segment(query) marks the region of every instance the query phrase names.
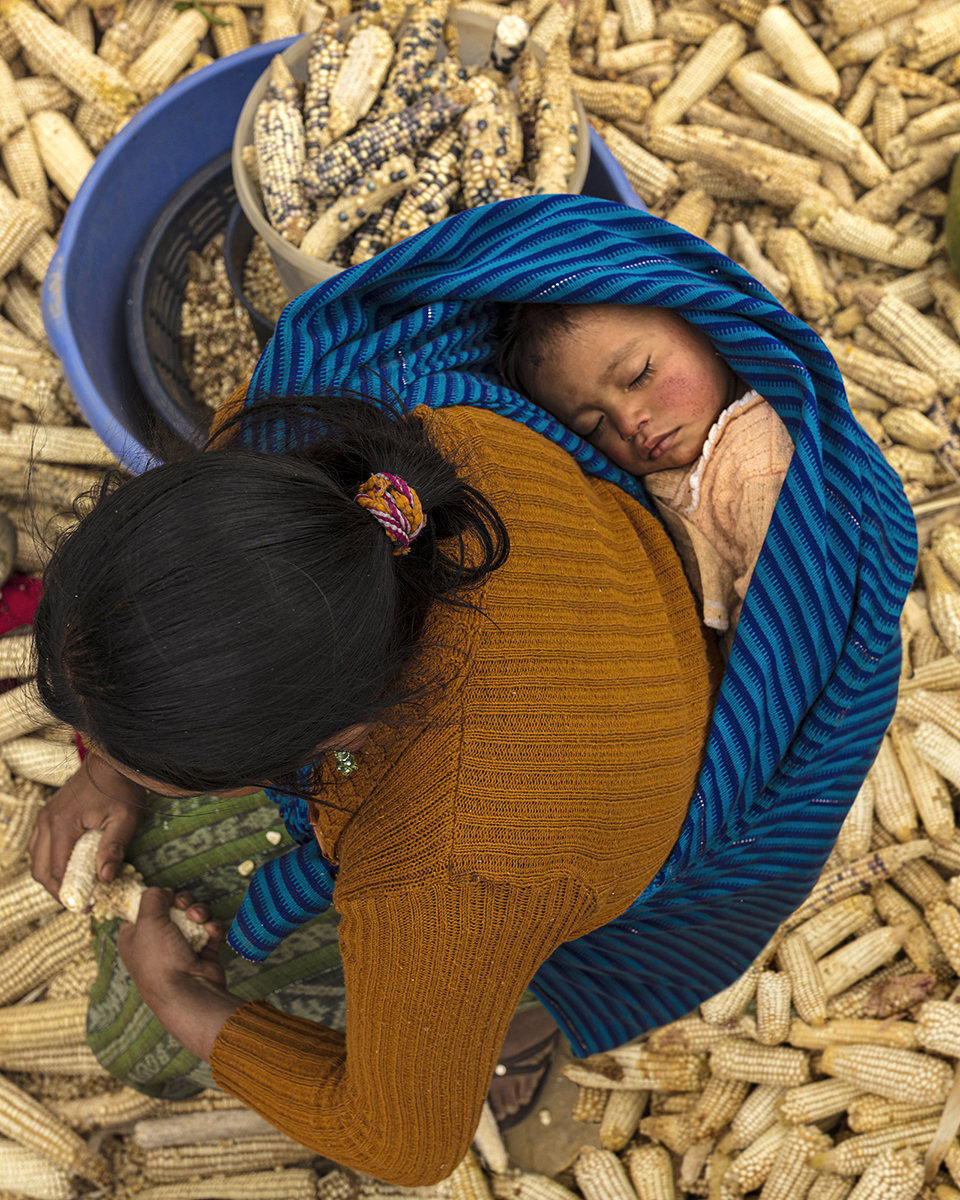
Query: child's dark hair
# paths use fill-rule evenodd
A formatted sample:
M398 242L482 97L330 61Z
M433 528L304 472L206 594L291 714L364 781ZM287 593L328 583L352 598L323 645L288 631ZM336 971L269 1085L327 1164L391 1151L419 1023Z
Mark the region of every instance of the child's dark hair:
M44 589L35 619L39 691L47 708L118 763L169 786L200 794L269 782L287 785L320 745L352 725L379 720L404 697L400 675L418 646L427 611L435 602L469 606L468 592L506 561L508 534L494 507L461 477L462 466L438 450L416 416L389 414L367 399L333 397L259 401L229 421L204 452L193 452L129 480L105 482L90 512L59 545L44 575ZM371 474L381 471L398 475L418 493L428 521L407 555L395 558L393 541L353 496Z
M496 366L499 375L509 387L525 396L530 396L530 377L546 360L552 340L560 332L568 332L573 329L585 306L550 302L546 303L502 303L495 333L498 344Z

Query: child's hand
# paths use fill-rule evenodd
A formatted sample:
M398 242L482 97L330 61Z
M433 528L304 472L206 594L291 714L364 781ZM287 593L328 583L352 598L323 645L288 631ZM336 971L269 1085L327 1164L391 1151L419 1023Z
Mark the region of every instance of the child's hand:
M174 894L169 888L149 888L143 894L136 924L124 923L118 936L118 951L142 999L172 1035L198 1057L208 1062L217 1033L228 1016L243 1003L226 992L224 971L220 964L218 951L224 935L222 923L210 920L209 906L193 903L189 893ZM172 905L184 910L190 918L204 924L212 938L199 954L195 954L168 915Z
M97 877L105 881L112 880L121 869L126 848L138 825L146 804L146 791L122 775L97 755L88 753L80 769L60 788L40 811L27 848L31 856L33 877L58 898L62 877L75 842L89 829L104 830L97 858Z

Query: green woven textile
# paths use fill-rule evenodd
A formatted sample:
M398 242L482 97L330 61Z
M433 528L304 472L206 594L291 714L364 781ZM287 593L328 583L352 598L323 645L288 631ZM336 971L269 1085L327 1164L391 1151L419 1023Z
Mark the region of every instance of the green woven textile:
M228 800L207 796L179 799L155 798L126 855L149 885L191 891L196 900L208 903L214 916L229 924L244 895L248 876L240 874L238 866L251 860L255 868L293 847L275 806L262 793ZM117 953L118 919L97 928L95 947L100 972L91 991L87 1022L88 1043L103 1066L129 1086L150 1095L168 1099L182 1099L215 1084L209 1068L171 1037L142 1001ZM231 994L249 1000L264 998L282 1011L344 1030L346 1013L344 982L337 935L338 916L332 907L291 934L263 963L248 963L223 946L221 956ZM265 835L271 830L281 836L276 846Z

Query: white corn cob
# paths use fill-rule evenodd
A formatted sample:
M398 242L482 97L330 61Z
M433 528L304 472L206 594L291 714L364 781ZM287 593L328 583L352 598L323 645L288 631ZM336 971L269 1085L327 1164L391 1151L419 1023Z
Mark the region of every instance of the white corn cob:
M211 10L212 14L217 20L213 25L211 31L218 57L222 58L247 48L251 44L249 27L243 9L235 4L229 3L215 6ZM227 24L221 24L217 22L227 22Z
M7 764L23 778L54 787L62 787L80 768L80 759L75 747L62 745L36 737L12 739L0 746L0 755Z
M325 145L350 132L371 108L378 95L389 70L394 53L393 41L383 28L371 25L355 34L348 44L345 56L330 93L328 122L321 145Z
M789 10L782 6L772 5L764 9L755 26L755 33L762 47L801 91L832 103L837 100L840 92L840 80L836 70L806 31Z
M905 1100L915 1103L935 1104L945 1099L951 1085L953 1072L947 1063L917 1052L887 1047L863 1045L847 1046L830 1046L823 1051L821 1067L825 1073L843 1078L875 1094L896 1100Z
M918 756L912 740L901 723L895 721L891 729L891 738L925 831L934 841L948 843L952 840L955 829L951 795L936 770Z
M322 260L329 259L337 245L367 220L368 216L382 208L385 203L406 190L416 175L414 162L407 155L398 155L389 159L362 181L352 185L324 211L303 237L300 247L302 252Z
M231 1175L219 1175L207 1176L200 1180L148 1187L137 1193L139 1200L316 1200L318 1183L316 1172L311 1169L288 1167L280 1171L265 1171Z
M680 120L693 104L710 93L731 67L743 54L746 47L746 36L737 22L728 22L721 25L707 37L696 53L681 69L655 103L647 118L651 127L672 124Z
M615 1091L609 1093L609 1098L604 1107L599 1133L602 1148L614 1152L622 1150L628 1143L636 1132L639 1121L645 1110L649 1096L649 1091Z
M681 186L676 172L667 164L641 147L629 137L614 126L591 116L590 122L616 157L632 186L648 205L660 204Z
M41 884L35 881L28 872L24 872L0 883L0 939L5 941L11 932L37 919L48 916L59 910L60 905Z
M843 342L827 336L824 343L837 362L843 375L880 394L892 403L925 411L931 407L938 391L937 382L931 375L893 359L884 358L863 350L850 342Z
M39 1103L0 1074L0 1133L29 1148L39 1152L68 1172L78 1174L102 1186L110 1183L111 1173L104 1159L90 1151L81 1137L55 1117Z
M839 949L823 959L818 964L822 975L827 996L833 996L843 991L888 961L904 943L907 931L900 927L890 928L885 927L869 933L863 934L852 943Z
M143 1176L152 1183L171 1183L198 1175L219 1172L240 1173L266 1169L290 1163L304 1162L314 1157L314 1153L277 1131L276 1133L224 1142L147 1150L144 1155Z
M885 830L901 842L910 842L916 835L918 818L914 801L890 737L886 735L881 742L876 759L870 770L869 775L874 785L874 808L876 817Z
M480 1156L489 1171L494 1175L503 1174L508 1170L508 1155L498 1125L488 1102L484 1101L478 1126L474 1135L473 1148Z
M874 912L874 901L872 896L856 895L841 901L806 921L795 930L806 942L814 959L822 957L864 926Z
M894 344L907 360L934 377L945 394L951 395L960 390L960 347L954 339L948 337L932 322L903 300L871 285L865 285L856 292L857 303L865 311L867 321L875 330Z
M582 1149L574 1164L574 1174L585 1200L638 1200L622 1162L613 1152L588 1146Z
M874 794L873 782L865 780L858 793L841 827L837 842L837 850L846 863L868 853L873 820Z
M798 1086L809 1081L809 1066L806 1054L801 1050L780 1046L765 1046L729 1039L713 1047L710 1056L710 1067L714 1075L722 1079L771 1084L784 1087Z
M572 102L570 56L568 42L558 39L550 49L542 71L542 95L538 109L535 130L535 138L538 158L533 190L538 193L566 193L575 165L576 117Z
M792 979L789 974L771 971L763 971L758 980L756 999L757 1040L764 1045L776 1045L786 1040L790 1027L790 1010L792 991Z
M813 1025L824 1024L827 1015L826 994L822 975L801 929L785 937L779 948L778 953L781 968L791 979L793 1004L803 1019Z
M844 119L827 103L804 95L759 73L745 70L739 64L731 70L729 77L735 88L758 113L813 150L845 166L853 177L866 187L874 187L889 175L889 169L865 139L860 129Z
M48 175L68 200L72 200L94 162L93 156L66 115L55 111L42 111L29 118L30 129L36 142L44 168Z
M887 1151L880 1153L867 1168L850 1195L851 1200L914 1200L923 1184L924 1178L923 1165L915 1150Z
M0 1189L41 1200L74 1200L76 1194L68 1173L61 1167L54 1164L45 1155L5 1139L0 1139Z
M870 259L909 269L919 268L927 262L932 251L931 245L922 238L901 235L888 227L840 207L827 205L815 198L805 198L799 202L791 217L792 223L812 240L822 245Z
M864 1093L857 1085L841 1079L827 1079L785 1090L781 1100L779 1112L782 1120L789 1125L810 1124L845 1111L850 1103Z
M905 63L908 68L922 70L944 59L960 50L960 13L953 5L943 10L914 18L903 34L902 41L908 52Z
M197 52L201 39L206 35L209 25L205 16L197 9L189 9L178 14L167 30L147 47L129 67L127 74L130 83L144 100L148 100L162 91L172 83Z
M633 1145L623 1156L632 1183L640 1200L676 1200L673 1169L669 1152L665 1147L653 1144Z
M854 1018L836 1018L817 1028L807 1025L801 1021L792 1021L788 1038L789 1044L799 1048L816 1050L823 1049L830 1045L842 1045L859 1044L893 1046L900 1049L913 1050L918 1048L915 1026L911 1022L897 1021L892 1024L876 1019Z

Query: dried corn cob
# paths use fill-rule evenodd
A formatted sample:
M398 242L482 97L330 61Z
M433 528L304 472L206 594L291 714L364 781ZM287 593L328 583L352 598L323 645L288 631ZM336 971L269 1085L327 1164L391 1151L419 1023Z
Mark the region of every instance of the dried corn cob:
M643 119L652 104L649 88L612 81L589 79L575 73L572 77L573 89L581 100L586 111L611 121L623 119L638 121Z
M629 1065L624 1063L621 1077L615 1079L590 1068L590 1058L568 1063L563 1069L563 1074L575 1083L621 1091L653 1090L683 1092L698 1091L706 1080L706 1067L702 1057L687 1055L660 1055L633 1048L629 1050Z
M577 1097L571 1112L572 1119L584 1123L601 1123L609 1097L613 1094L610 1089L585 1085L577 1085ZM636 1093L624 1093L631 1096Z
M832 102L838 98L840 91L840 80L836 70L789 10L773 4L764 9L755 26L756 36L762 47L802 92Z
M873 820L874 789L872 781L865 780L858 793L841 827L837 842L837 850L845 862L857 859L868 852L870 844L870 836Z
M787 1090L781 1086L760 1084L750 1092L739 1111L732 1120L728 1131L718 1144L718 1148L724 1152L747 1147L769 1128L778 1126L778 1111Z
M793 1197L805 1195L818 1172L807 1164L813 1154L825 1152L832 1147L832 1139L814 1126L798 1125L790 1129L778 1148L777 1156L764 1184L763 1193L766 1200L793 1200Z
M232 1175L220 1175L208 1176L200 1180L148 1187L137 1193L142 1200L315 1200L317 1193L317 1175L312 1169L287 1167L281 1171L265 1171Z
M218 57L222 58L245 49L251 44L249 27L243 9L235 4L229 3L215 6L211 10L212 15L217 19L213 24L211 31Z
M863 257L910 269L922 267L930 257L932 246L921 238L901 235L881 224L837 206L830 206L814 198L805 198L799 202L791 216L792 223L816 243Z
M264 0L263 9L263 26L260 39L265 43L294 36L299 32L298 24L293 14L292 5L288 0Z
M610 1151L587 1146L582 1149L574 1164L574 1174L585 1200L638 1200L621 1160Z
M708 95L731 67L743 54L746 47L746 38L740 26L732 21L720 26L706 38L698 51L684 66L659 98L647 118L652 127L672 124L679 120L695 102Z
M322 24L312 36L307 63L307 85L303 103L303 122L306 159L314 158L333 141L327 132L330 113L330 98L343 60L344 50L338 23L333 20Z
M792 991L792 978L789 974L771 971L763 971L758 980L756 1000L757 1038L762 1045L777 1045L785 1040L790 1027L790 1010Z
M623 1157L628 1170L631 1181L640 1200L675 1200L674 1176L669 1152L662 1146L651 1144L632 1146Z
M371 108L378 96L393 59L394 47L389 34L381 27L371 26L357 32L348 44L345 56L329 93L329 119L318 142L319 148L323 148L352 130Z
M609 1092L609 1099L605 1105L600 1126L601 1148L615 1152L623 1149L633 1136L648 1102L649 1092L645 1091L627 1092Z
M889 169L868 143L859 129L843 118L825 102L806 96L757 72L745 70L738 63L729 73L730 80L743 97L764 117L813 150L843 165L857 181L867 187L874 187L889 175Z
M863 1092L850 1102L848 1110L848 1122L854 1133L870 1133L915 1119L926 1119L939 1115L941 1111L940 1105L911 1105Z
M76 1194L68 1173L54 1164L44 1155L13 1142L0 1138L0 1189L44 1200L73 1200Z
M350 187L322 213L304 236L301 245L302 252L321 259L328 259L337 245L361 225L372 212L377 212L385 203L406 190L416 173L413 161L405 155L398 155L389 159L362 181Z
M782 1087L798 1086L809 1081L809 1064L803 1051L781 1046L763 1046L730 1039L716 1045L710 1052L710 1069L717 1078L775 1085Z
M847 1080L875 1094L896 1100L903 1100L919 1104L935 1104L944 1100L952 1082L952 1072L948 1064L917 1052L881 1046L856 1045L852 1046L832 1046L824 1049L820 1066L824 1072Z
M915 1027L912 1023L901 1021L891 1023L877 1019L851 1018L837 1018L829 1021L818 1029L798 1021L792 1021L788 1040L790 1044L799 1048L816 1050L823 1049L830 1045L846 1045L857 1044L891 1046L901 1049L914 1050L918 1048Z
M847 1175L857 1175L864 1171L877 1155L886 1150L897 1150L912 1146L926 1148L936 1131L938 1122L937 1117L882 1129L876 1132L852 1137L825 1154L817 1155L814 1162L820 1169ZM935 1061L926 1058L926 1063ZM946 1067L944 1063L937 1064Z
M892 359L885 359L861 349L848 342L841 342L826 336L825 344L837 362L843 374L868 388L880 393L892 403L925 411L931 407L937 393L937 382L932 376Z
M271 83L264 98L258 106L254 123L255 142L259 177L266 213L272 225L295 245L300 245L310 225L301 177L304 171L305 153L303 121L296 103L296 90L288 69L282 59L276 55L271 66Z
M542 93L538 109L535 131L537 162L534 189L536 193L566 192L575 166L576 118L572 102L570 57L568 44L559 38L549 51L542 73Z
M916 836L918 817L911 793L889 735L883 739L875 761L869 773L874 785L874 810L877 819L886 830L900 842L909 842Z
M833 996L843 991L888 961L905 942L907 931L901 927L890 928L884 927L869 933L863 934L854 941L820 960L819 965L827 996Z
M10 739L0 749L0 753L7 764L23 778L56 787L62 787L80 768L80 760L75 747L61 745L35 737Z
M801 1017L812 1025L823 1024L826 1019L826 994L823 978L801 929L785 937L779 948L778 953L781 968L791 978L793 1003Z
M780 1145L787 1135L787 1128L776 1124L767 1129L745 1148L728 1169L724 1177L724 1184L735 1193L745 1194L758 1188L768 1176L778 1155Z
M660 204L668 196L679 188L680 182L675 171L652 154L648 152L615 127L594 117L590 122L617 158L634 189L648 205Z
M415 180L393 209L394 216L387 235L387 244L394 244L436 223L448 214L451 201L459 189L459 161L464 149L457 129L453 129L440 135L417 160L415 168Z
M333 197L396 154L416 149L431 139L473 103L474 94L470 88L462 85L442 95L427 96L409 109L365 126L363 132L341 140L307 163L304 172L304 183L308 194Z
M391 230L394 218L403 197L397 197L385 204L381 212L370 217L358 228L350 261L352 266L367 261L389 245Z
M828 1079L785 1090L781 1098L779 1110L781 1120L791 1125L807 1125L845 1111L850 1103L863 1094L863 1090L857 1085L842 1079Z
M46 1110L43 1106L0 1074L0 1132L26 1147L36 1150L68 1172L78 1174L103 1186L110 1181L110 1171L104 1159L90 1151L80 1137Z
M67 117L62 112L42 111L30 118L29 125L37 146L45 171L68 200L73 200L87 173L94 163L94 158Z
M449 0L418 0L398 44L396 56L385 86L378 110L381 119L402 112L421 99L423 94L422 77L434 60L449 7Z
M109 1073L98 1061L85 1041L64 1046L32 1048L10 1048L0 1051L0 1067L4 1070L53 1076L88 1077L109 1077Z
M782 228L770 232L766 238L765 249L776 268L788 278L791 290L805 319L809 321L823 321L837 309L837 301L826 289L812 249L807 241L797 230Z
M170 1183L189 1178L194 1175L216 1172L242 1173L309 1160L315 1155L280 1132L272 1134L217 1143L154 1149L145 1151L143 1174L152 1183Z
M51 915L61 907L43 886L35 881L27 871L16 876L0 885L0 939L6 940L9 933L36 919ZM0 1013L0 1021L4 1014Z

